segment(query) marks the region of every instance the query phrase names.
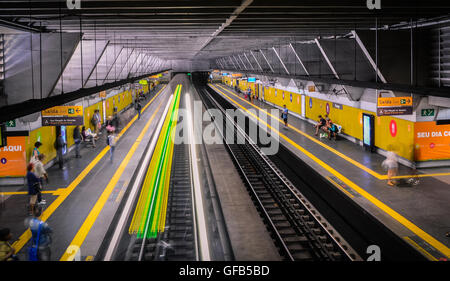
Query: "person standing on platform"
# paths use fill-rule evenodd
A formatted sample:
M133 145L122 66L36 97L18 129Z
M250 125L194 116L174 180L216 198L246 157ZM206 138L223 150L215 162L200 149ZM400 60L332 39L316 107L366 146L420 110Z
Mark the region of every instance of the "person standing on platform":
M82 139L81 140L81 135L79 126L75 126L74 130L73 131L73 137L75 145L75 157L77 158L81 158L80 151L80 146Z
M113 126L115 127L116 131L119 130L119 118L117 113L117 109L116 109L113 114L112 125Z
M3 228L5 229L0 229L0 261L16 261L20 260L18 258L15 254L16 250L12 247L8 241L12 240L12 235L9 228Z
M386 157L386 158L382 163L382 167L388 171L388 180L387 184L393 187L396 183L396 181L392 179L392 178L396 176L398 172L398 159L396 154L393 150L391 146L388 151Z
M288 126L288 108L287 110L286 105L283 105L283 109L284 108L281 116L285 124L285 128L289 127Z
M138 115L138 119L140 119L141 113L141 109L142 107L138 99L137 98L135 105L135 110L137 111Z
M63 150L66 144L61 134L61 132L59 132L56 141L56 147L58 159L59 168L64 170L64 163L63 154Z
M38 177L34 174L34 165L33 163L29 163L27 167L27 176L26 174L28 189L28 195L30 195L29 208L30 214L32 215L35 208L38 196L38 194L40 191L40 181Z
M40 189L37 195L37 200L38 204L46 204L46 201L42 199L42 195L41 192L43 187L44 179L48 182L48 176L46 170L45 170L43 162L45 158L45 154L40 154L38 157L38 161L35 162L35 168L34 166L35 175L39 178L40 184Z
M33 217L25 219L25 227L30 229L32 236L30 240L32 249L33 247L35 251L29 251L30 256L28 257L32 261L50 261L51 257L51 251L50 247L52 240L51 235L53 231L52 230L47 223L39 219L42 213L42 207L36 207L33 213Z
M112 131L108 131L107 142L107 143L110 147L110 158L111 164L113 161L114 153L116 142L116 137L115 137L113 132Z
M38 141L36 142L35 142L31 157L30 162L35 162L33 161L37 160L38 155L40 154L39 147L42 146L42 143Z
M101 120L100 116L99 111L100 110L96 109L92 118L91 122L94 126L94 131L96 135L100 135L101 134L99 130L100 130L101 126Z

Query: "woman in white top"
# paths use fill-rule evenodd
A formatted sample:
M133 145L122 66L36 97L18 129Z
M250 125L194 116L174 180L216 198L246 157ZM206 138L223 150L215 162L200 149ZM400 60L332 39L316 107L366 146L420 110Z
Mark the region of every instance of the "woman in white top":
M383 167L387 168L388 172L388 180L387 184L391 186L394 186L396 181L391 179L396 176L398 172L398 159L396 154L392 151L388 151L385 159L382 164Z
M48 183L48 176L46 170L45 170L43 162L45 158L45 155L42 153L38 155L37 161L34 162L34 171L35 175L39 178L41 187L41 190L42 190L44 178ZM46 201L42 199L41 191L38 193L38 197L37 199L39 204L46 204Z

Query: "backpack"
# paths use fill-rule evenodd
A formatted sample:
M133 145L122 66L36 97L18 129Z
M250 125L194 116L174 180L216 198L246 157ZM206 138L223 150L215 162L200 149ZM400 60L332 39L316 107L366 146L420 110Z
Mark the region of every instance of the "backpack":
M40 234L43 222L39 222L38 230L37 235L35 242L35 245L33 245L28 248L29 260L32 261L38 261L38 251Z

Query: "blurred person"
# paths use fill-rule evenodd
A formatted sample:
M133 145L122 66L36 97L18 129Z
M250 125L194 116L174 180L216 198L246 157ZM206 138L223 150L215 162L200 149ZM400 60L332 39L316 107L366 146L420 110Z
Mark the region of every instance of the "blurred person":
M113 162L114 152L116 144L116 137L115 137L113 132L111 131L108 132L107 141L107 145L111 146L110 147L110 159L111 163Z
M135 110L137 111L138 115L138 119L140 119L142 106L141 105L138 99L137 99L135 103Z
M15 261L19 260L17 256L15 254L16 251L11 245L8 241L12 240L12 235L9 228L2 228L4 229L0 229L0 261Z
M32 215L35 208L38 196L38 194L40 191L40 181L38 177L34 174L34 165L33 163L29 163L27 167L27 176L26 174L28 189L28 195L30 195L29 208L30 215Z
M60 169L64 170L64 163L63 150L66 145L66 144L63 137L62 136L61 132L59 132L56 140L55 145L57 151L58 163Z
M91 140L94 148L95 147L97 146L95 144L96 134L92 134L92 133L89 127L87 130L83 125L81 133L81 137L82 137L84 141L88 141Z
M38 157L38 161L35 162L34 172L35 174L39 179L40 183L40 189L37 195L38 195L37 200L38 204L46 204L46 201L42 199L42 194L41 192L43 188L44 179L48 182L48 175L44 167L44 166L43 162L45 158L45 154L40 154Z
M108 116L107 118L106 125L105 123L107 132L113 132L114 134L115 130L115 127L113 125L113 118L112 116Z
M396 183L396 181L392 179L393 177L397 176L398 172L398 158L395 152L393 151L392 146L390 146L386 156L386 158L382 163L382 167L388 171L388 175L387 173L388 179L387 184L393 187Z
M288 126L288 108L287 110L286 105L283 105L283 111L281 115L281 117L283 120L285 124L285 128L289 127Z
M75 157L77 158L81 158L80 151L80 145L82 140L79 126L75 126L74 130L73 131L73 137L75 145Z
M36 207L33 213L33 217L25 219L25 227L30 229L32 236L30 240L29 257L30 261L50 261L51 257L51 251L50 246L52 242L51 235L53 231L52 230L47 223L39 219L42 213L42 207Z
M94 127L94 131L96 135L100 135L101 134L100 132L101 124L101 120L100 116L99 111L97 108L94 112L94 114L91 120L91 124L92 123Z
M33 152L32 150L32 155L30 159L30 162L32 162L36 160L37 160L37 158L40 153L39 149L42 145L43 144L39 141L36 141L34 145Z

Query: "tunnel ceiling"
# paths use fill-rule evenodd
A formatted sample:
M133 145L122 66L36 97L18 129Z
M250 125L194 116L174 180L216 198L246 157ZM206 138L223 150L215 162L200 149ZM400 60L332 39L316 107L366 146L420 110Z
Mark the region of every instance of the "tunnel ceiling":
M31 28L35 31L43 29L51 33L61 29L66 32L84 32L84 40L109 40L111 44L118 44L135 48L144 48L161 59L172 60L194 59L199 60L216 58L242 51L294 40L309 40L321 36L325 37L337 34L346 34L353 30L366 30L374 27L376 17L379 26L388 26L406 24L412 19L421 21L448 16L450 9L450 1L382 1L382 10L369 10L366 5L366 0L340 1L333 0L283 1L266 1L262 0L248 1L229 0L225 1L159 1L80 0L81 9L68 9L65 0L43 1L32 0L20 1L0 1L0 26L11 27L23 31Z

